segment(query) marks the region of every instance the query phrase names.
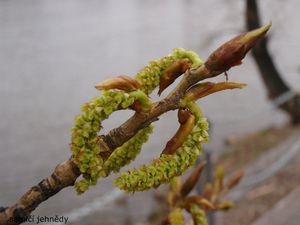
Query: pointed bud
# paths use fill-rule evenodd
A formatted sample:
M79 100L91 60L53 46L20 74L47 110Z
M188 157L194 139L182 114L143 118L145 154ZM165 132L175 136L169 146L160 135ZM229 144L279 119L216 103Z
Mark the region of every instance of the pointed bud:
M201 206L206 209L210 210L214 210L215 208L213 204L214 203L212 203L208 200L200 196L189 196L191 197L186 197L184 203L184 204L188 209L191 204L196 204Z
M117 89L119 90L130 91L137 90L140 86L140 84L134 79L128 76L123 75L112 79L106 80L97 84L95 87L96 89L101 90Z
M185 182L183 184L181 188L181 196L185 197L186 196L189 194L196 184L204 168L206 163L204 162L203 162L197 166L192 172Z
M214 180L213 184L214 194L218 194L219 193L223 190L224 174L224 170L222 166L218 166L215 172Z
M241 171L231 177L226 183L226 188L231 189L237 185L240 181L244 175L244 171Z
M174 62L174 63L167 68L165 70L161 76L160 79L158 95L159 95L181 75L188 69L190 68L191 64L191 62L187 59L181 59Z
M218 204L216 208L216 209L221 210L227 211L228 210L234 207L234 203L230 201L225 201L223 202Z
M219 74L228 70L232 67L241 64L242 60L250 49L254 47L255 44L262 38L263 38L266 33L271 27L271 22L267 25L262 27L245 33L238 36L227 42L220 47L211 54L205 63L206 68L212 72Z
M245 87L247 85L243 83L229 82L222 82L216 83L210 82L206 82L204 83L200 83L195 85L188 90L184 97L186 100L193 101L197 100L206 96L214 93L217 92L229 89L234 89L238 88L240 89Z
M188 110L179 109L178 113L179 123L180 121L182 122L179 128L174 136L167 142L166 146L162 152L161 154L174 154L177 149L182 146L187 137L191 132L194 126L195 118Z

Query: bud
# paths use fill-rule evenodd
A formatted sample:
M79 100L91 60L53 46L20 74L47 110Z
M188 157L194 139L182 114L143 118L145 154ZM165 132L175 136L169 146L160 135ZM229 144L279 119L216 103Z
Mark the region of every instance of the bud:
M216 194L220 193L223 189L224 174L224 170L222 166L218 166L215 172L215 175L213 184L214 194Z
M183 184L181 188L181 194L183 197L188 195L194 187L196 184L203 170L206 163L204 162L203 162L197 166L192 172L185 182Z
M218 204L216 208L220 210L224 210L225 211L230 209L234 207L234 203L230 201L225 201L223 202Z
M215 209L214 205L208 200L200 196L191 196L186 198L185 199L185 206L187 207L192 204L195 204L200 205L205 208L211 210Z
M242 60L250 49L254 47L254 46L260 39L264 37L264 36L271 26L271 22L267 25L262 27L245 33L238 36L227 42L220 47L216 50L210 55L205 63L206 68L212 72L219 74L228 70L232 67L241 64Z
M230 178L229 179L226 184L226 187L229 189L231 189L237 185L240 181L244 175L244 171L240 171L240 172Z
M247 85L243 83L229 82L222 82L216 83L210 82L206 82L204 83L200 83L195 85L188 90L185 95L184 98L189 101L194 101L204 97L213 93L229 89L234 89L238 88L240 89L245 87Z
M182 146L187 137L191 132L194 126L195 118L189 111L181 109L179 109L178 114L178 119L181 125L180 126L175 135L167 142L166 146L162 152L161 154L174 154L177 149Z
M187 59L181 59L176 61L167 68L165 70L161 76L160 78L159 89L158 95L159 95L181 75L188 69L190 68L191 64L191 62Z
M106 80L97 84L95 87L96 89L101 90L117 89L119 90L130 91L137 90L140 86L140 84L134 79L128 76L122 75L112 79Z

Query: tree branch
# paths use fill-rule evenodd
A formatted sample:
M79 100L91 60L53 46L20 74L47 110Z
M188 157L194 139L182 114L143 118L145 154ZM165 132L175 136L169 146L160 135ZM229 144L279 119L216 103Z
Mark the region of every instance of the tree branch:
M159 102L153 103L149 111L145 112L137 112L119 127L110 131L107 135L103 135L99 137L99 143L102 150L100 155L104 161L111 155L116 148L122 145L137 133L141 129L147 126L158 118L162 114L172 110L178 109L180 101L184 96L187 90L198 82L208 78L214 77L226 71L231 67L235 65L243 59L247 52L251 49L258 39L266 33L270 26L269 25L256 30L240 35L226 43L211 54L206 63L196 69L187 70L184 75L181 81L169 95ZM74 185L75 181L81 174L76 164L70 159L59 164L51 175L43 180L38 184L34 186L20 198L16 204L10 207L0 207L0 225L15 225L26 221L30 214L38 205L57 193L64 188Z

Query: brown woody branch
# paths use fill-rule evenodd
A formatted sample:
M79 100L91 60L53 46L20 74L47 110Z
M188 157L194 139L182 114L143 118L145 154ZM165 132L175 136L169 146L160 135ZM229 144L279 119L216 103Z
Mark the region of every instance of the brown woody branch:
M0 208L0 225L6 225L19 224L25 221L32 211L41 203L57 193L65 187L72 186L77 178L80 174L79 168L75 165L71 159L69 159L57 165L53 173L48 177L42 180L41 182L34 186L22 196L16 204L10 207L3 208L5 207Z
M105 160L111 155L113 151L131 138L141 129L147 126L158 118L162 114L179 108L179 102L184 96L187 90L200 81L209 78L214 77L224 72L236 64L236 61L240 61L257 40L266 33L269 27L264 28L238 36L238 37L226 43L214 52L208 59L206 63L196 69L187 70L184 74L182 80L168 96L159 102L153 103L151 109L146 112L137 112L119 127L110 131L107 135L103 135L99 137L99 141L101 148L106 151L101 153L101 157ZM44 179L38 184L34 186L20 198L16 204L10 207L0 207L0 225L15 225L24 222L35 209L38 205L68 186L73 186L76 180L81 174L78 168L71 158L63 162L58 165L50 176ZM227 53L231 53L232 57Z

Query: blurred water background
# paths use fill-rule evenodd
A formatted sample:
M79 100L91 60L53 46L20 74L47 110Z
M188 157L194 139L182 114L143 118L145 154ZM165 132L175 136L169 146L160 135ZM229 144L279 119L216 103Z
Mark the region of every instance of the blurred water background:
M11 0L0 0L0 183L0 206L12 205L31 186L50 174L57 163L68 158L70 154L69 150L70 130L75 115L79 113L80 105L99 93L93 88L96 83L113 76L122 74L133 75L150 60L166 55L175 47L182 47L196 51L204 59L220 44L238 33L244 31L244 0L212 0L208 1L186 0L145 1L133 0L104 0L100 1L92 0L29 0L25 1ZM247 89L230 91L208 97L199 103L206 115L213 124L211 147L216 154L222 151L224 138L234 135L240 135L270 126L287 123L287 117L282 113L273 109L266 97L266 93L253 60L248 55L243 65L230 70L230 80L248 83ZM273 25L270 35L270 50L284 77L293 88L300 90L299 41L300 37L297 8L300 8L300 2L296 0L283 1L266 0L260 2L264 24L272 19ZM34 213L42 215L61 215L85 204L109 191L112 186L112 178L102 181L88 193L77 198L72 188L68 188L41 205ZM147 162L158 155L164 144L178 126L175 111L163 116L156 124L156 130L135 165ZM132 113L122 112L114 115L105 124L105 132L121 124ZM143 201L144 197L140 193L133 197ZM141 219L146 207L141 207L139 213ZM213 80L225 80L223 76Z

